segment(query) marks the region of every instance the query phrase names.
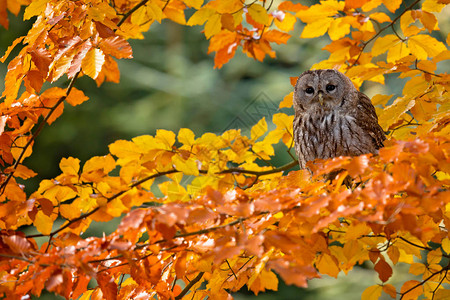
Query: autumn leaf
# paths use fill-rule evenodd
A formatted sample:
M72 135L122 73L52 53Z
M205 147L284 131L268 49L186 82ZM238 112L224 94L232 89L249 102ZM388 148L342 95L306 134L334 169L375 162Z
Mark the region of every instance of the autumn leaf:
M378 285L373 285L375 286L371 286L365 289L361 296L362 299L373 300L378 300L381 295L383 288L382 286Z
M84 73L93 79L96 79L100 72L102 68L105 61L105 58L103 53L101 49L96 48L92 48L92 49L88 51L86 55L82 60L81 66Z

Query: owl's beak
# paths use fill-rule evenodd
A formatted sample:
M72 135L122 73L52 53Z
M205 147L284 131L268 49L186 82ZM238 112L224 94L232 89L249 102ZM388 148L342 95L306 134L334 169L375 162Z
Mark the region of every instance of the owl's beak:
M321 91L318 92L318 96L319 100L318 98L320 105L324 106L323 105L324 102L323 97L323 92Z

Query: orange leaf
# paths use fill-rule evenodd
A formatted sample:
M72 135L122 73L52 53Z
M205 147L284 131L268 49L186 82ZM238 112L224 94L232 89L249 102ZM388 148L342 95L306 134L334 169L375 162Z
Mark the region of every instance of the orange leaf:
M269 41L270 42L274 42L278 44L283 44L287 43L287 42L291 36L289 34L281 32L277 30L269 30L263 34L263 38Z
M369 1L370 0L346 0L345 3L345 10L352 9L354 9L362 7L363 5Z
M15 46L23 40L25 36L23 36L14 40L14 41L11 46L10 45L4 55L0 58L0 62L3 63L4 63L7 58L11 52L15 47ZM1 4L0 7L2 6ZM6 10L6 7L5 8Z
M402 285L400 293L403 295L401 299L407 300L411 300L416 299L421 295L423 294L423 289L422 285L419 281L415 280L409 280Z
M368 300L378 300L381 295L382 291L382 286L378 285L374 285L365 289L361 296L361 299Z
M337 274L338 275L340 270L338 266L338 263L336 258L326 253L323 253L316 262L316 266L320 273L325 274L326 274L335 278L337 278Z
M402 2L402 0L382 0L383 3L390 12L394 13L400 6Z
M66 100L70 105L75 106L84 102L89 99L82 91L75 88L73 88L70 93L67 97Z
M113 37L109 37L107 38L102 40L100 44L100 47L105 54L111 55L117 58L132 58L132 49L128 42L126 40L119 36L115 36Z
M389 295L393 298L396 299L397 296L396 289L393 285L389 284L385 284L384 286L383 284L383 291Z

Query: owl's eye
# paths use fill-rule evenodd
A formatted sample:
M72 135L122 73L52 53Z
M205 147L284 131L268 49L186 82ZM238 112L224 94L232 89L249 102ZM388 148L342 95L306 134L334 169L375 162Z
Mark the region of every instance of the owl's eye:
M335 90L336 86L331 84L329 84L326 86L326 90L329 92Z
M314 92L314 89L311 87L309 87L305 89L305 93L310 95L311 94L315 93Z

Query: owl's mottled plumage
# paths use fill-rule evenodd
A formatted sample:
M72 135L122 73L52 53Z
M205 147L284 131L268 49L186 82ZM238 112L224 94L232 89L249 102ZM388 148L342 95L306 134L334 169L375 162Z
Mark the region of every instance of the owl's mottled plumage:
M297 80L294 92L294 107L295 111L294 128L295 149L299 160L300 168L304 168L307 162L318 158L325 159L338 156L356 156L367 153L377 153L379 148L383 147L383 142L386 138L382 129L379 125L375 110L369 98L355 88L350 79L338 71L330 69L305 71Z

